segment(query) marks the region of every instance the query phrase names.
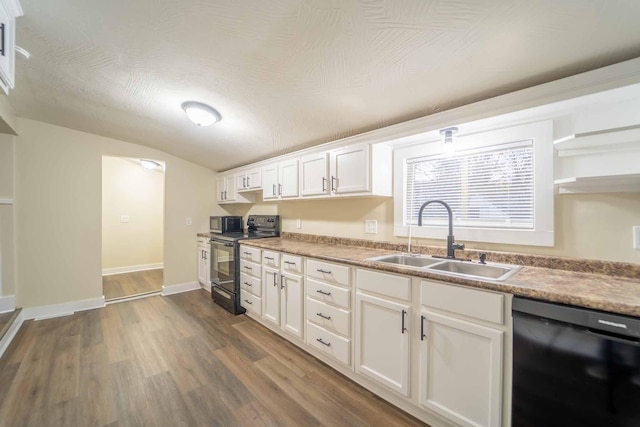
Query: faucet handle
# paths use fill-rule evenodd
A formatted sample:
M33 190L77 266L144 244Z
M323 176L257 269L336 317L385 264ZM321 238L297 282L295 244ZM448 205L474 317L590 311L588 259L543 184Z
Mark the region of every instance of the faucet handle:
M485 253L481 253L479 256L480 260L479 261L480 264L486 264L486 258L487 254Z

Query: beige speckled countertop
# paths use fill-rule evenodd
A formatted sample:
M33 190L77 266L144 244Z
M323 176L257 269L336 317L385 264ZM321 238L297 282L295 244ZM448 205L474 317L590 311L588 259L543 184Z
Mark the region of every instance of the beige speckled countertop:
M368 258L398 252L394 250L369 247L325 243L283 238L266 238L268 239L246 240L241 243L252 246L356 266L409 275L513 294L514 295L567 304L621 314L640 316L640 279L592 273L526 266L519 272L503 282L486 281L458 278L379 262L367 261Z

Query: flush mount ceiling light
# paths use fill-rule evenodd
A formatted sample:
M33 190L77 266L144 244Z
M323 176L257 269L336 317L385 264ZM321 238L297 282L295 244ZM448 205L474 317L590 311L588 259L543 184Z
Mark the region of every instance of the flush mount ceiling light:
M140 162L143 167L150 170L155 169L161 167L161 165L160 163L153 160L145 159L140 159Z
M182 104L182 107L190 120L199 126L209 126L223 119L218 111L208 105L193 101L187 101Z
M443 141L445 146L445 152L449 155L453 155L455 151L454 143L454 136L458 131L458 127L451 127L445 128L440 130L439 132L442 136Z

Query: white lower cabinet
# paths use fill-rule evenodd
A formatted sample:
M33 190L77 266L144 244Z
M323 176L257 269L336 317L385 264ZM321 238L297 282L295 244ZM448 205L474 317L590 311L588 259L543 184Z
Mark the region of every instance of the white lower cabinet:
M241 245L240 248L240 270L241 306L245 308L248 312L252 313L258 316L262 316L262 296L261 265L259 264L262 252L258 249Z
M303 322L304 304L303 276L282 272L281 275L281 327L286 331L300 338L303 338L304 324Z
M357 371L400 393L405 396L409 396L410 352L410 331L408 327L411 317L411 310L409 305L399 303L357 292L356 297L356 328L355 339L356 367Z
M287 332L299 338L303 338L304 326L304 278L300 275L290 273L288 269L293 265L303 265L300 257L281 257L281 253L270 251L263 251L262 257L263 261L262 269L263 275L262 279L263 287L262 297L264 302L263 318ZM281 268L281 259L286 260L288 264Z
M209 239L202 237L198 237L198 280L200 284L210 287L210 252Z
M420 404L463 426L500 426L502 413L502 367L503 331L479 325L452 317L424 310L421 314L421 329L423 333L421 342L419 383L420 395Z

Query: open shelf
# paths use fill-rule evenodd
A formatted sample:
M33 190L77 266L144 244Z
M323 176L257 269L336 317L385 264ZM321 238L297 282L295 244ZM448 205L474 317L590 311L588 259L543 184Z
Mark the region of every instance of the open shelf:
M573 177L555 180L554 182L558 187L559 194L595 193L616 192L640 192L640 174L625 174L623 175L595 176L585 177Z
M573 155L592 154L605 151L607 152L640 148L640 124L631 126L607 129L596 131L573 134L565 137L554 140L554 145L560 157Z

